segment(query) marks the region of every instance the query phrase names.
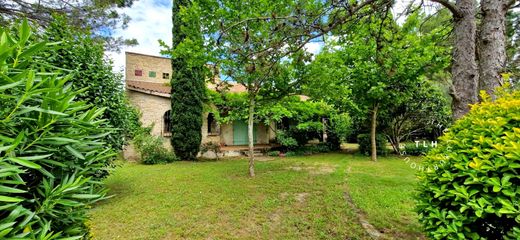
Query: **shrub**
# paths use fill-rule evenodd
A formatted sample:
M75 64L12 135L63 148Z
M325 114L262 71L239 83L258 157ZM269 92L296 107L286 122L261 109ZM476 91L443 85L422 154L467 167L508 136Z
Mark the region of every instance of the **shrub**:
M303 152L307 154L311 154L320 153L330 152L332 150L328 147L330 146L326 143L318 143L320 144L313 145L303 146L296 149L297 152Z
M300 155L296 152L292 151L289 151L285 153L285 156L288 157L298 156Z
M155 136L150 135L149 131L145 130L141 130L134 138L134 143L137 150L140 155L142 163L152 165L154 164L169 163L176 161L177 159L174 153L165 148L163 139L161 137Z
M279 156L280 155L280 151L269 151L267 154L267 155L272 157Z
M43 71L50 66L34 61L34 55L47 48L45 42L30 43L31 30L25 20L15 35L0 27L0 187L0 239L80 239L87 235L88 230L84 223L87 218L87 210L92 203L104 198L106 192L100 180L106 176L115 154L102 140L111 132L104 127L105 121L98 117L103 115L103 109L91 107L84 102L74 101L80 92L73 90L68 84L71 76L63 76L57 73Z
M298 143L295 138L294 138L290 136L284 131L277 131L276 134L276 138L277 142L285 148L288 149L295 149L297 146L298 148Z
M367 156L371 154L371 147L370 134L359 134L357 138L357 139L359 146L359 152ZM382 155L386 155L388 152L387 145L387 141L385 136L381 134L377 134L376 137L377 154Z
M493 103L484 96L484 102L474 105L468 114L459 120L440 138L440 142L437 148L432 149L425 158L425 171L419 173L420 182L417 208L420 219L428 236L435 239L517 239L520 234L520 202L518 198L520 194L520 92L508 93L503 90L499 94L500 98Z
M418 156L425 155L431 148L427 146L425 146L422 144L410 143L405 145L403 154L408 155Z

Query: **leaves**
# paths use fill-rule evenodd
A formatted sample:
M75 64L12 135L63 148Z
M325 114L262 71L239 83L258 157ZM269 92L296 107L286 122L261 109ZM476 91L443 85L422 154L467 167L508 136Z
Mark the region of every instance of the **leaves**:
M503 93L501 97L493 102L487 101L475 105L469 113L454 124L443 136L437 148L432 149L425 159L425 166L435 170L419 173L420 180L418 199L418 211L426 231L431 237L440 238L456 238L460 235L476 239L487 238L491 236L507 239L515 230L511 227L518 225L517 220L520 216L520 204L517 200L520 189L517 167L520 159L508 157L517 152L516 143L520 142L520 137L514 134L520 123L517 119L520 115L520 91L510 93ZM496 226L494 230L483 228L471 228L482 222ZM440 213L449 210L454 210L451 217L447 218ZM444 160L441 168L434 169L435 164L438 164L440 159Z
M84 223L87 217L85 211L90 204L104 197L106 192L100 180L106 175L114 155L111 148L106 147L103 140L109 130L100 119L103 110L73 100L82 92L66 86L71 76L64 76L47 62L40 62L49 59L37 57L49 44L35 39L28 24L25 20L14 35L0 27L0 123L0 217L0 239L53 239L62 238L79 239L86 235L87 229Z

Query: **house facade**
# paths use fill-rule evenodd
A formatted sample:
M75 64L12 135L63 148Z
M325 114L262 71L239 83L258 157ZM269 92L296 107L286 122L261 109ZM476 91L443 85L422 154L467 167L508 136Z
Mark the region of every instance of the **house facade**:
M147 55L137 53L125 52L126 62L125 73L126 89L126 93L131 104L138 108L141 113L141 121L144 126L153 126L151 131L152 135L165 137L165 146L170 147L168 139L171 135L171 130L170 121L176 117L171 115L170 88L170 79L172 72L170 59L165 57ZM236 149L240 147L246 146L248 142L247 125L245 121L236 121L224 124L219 124L216 120L212 113L203 113L203 124L201 129L202 139L202 144L212 142L219 145L224 148L229 147ZM259 145L267 145L274 140L275 136L274 124L270 127L260 123L255 125L254 130L254 135L255 143ZM242 85L236 84L232 84L229 92L244 92L247 90ZM215 88L214 84L208 83L208 88Z

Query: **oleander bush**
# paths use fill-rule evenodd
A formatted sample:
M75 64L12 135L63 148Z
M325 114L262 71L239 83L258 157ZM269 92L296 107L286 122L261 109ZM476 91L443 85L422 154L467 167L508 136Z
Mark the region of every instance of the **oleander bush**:
M483 103L474 105L469 113L454 124L440 139L438 147L431 150L425 158L425 170L419 173L420 182L417 207L420 219L426 233L431 239L518 239L520 234L520 93L504 89L499 94L500 98L493 102L483 94Z
M74 100L83 90L73 90L70 85L70 77L53 72L54 68L36 56L47 49L48 44L44 42L31 42L31 29L25 20L15 32L0 26L0 239L77 239L86 237L89 233L85 224L88 206L105 197L106 191L101 181L109 172L115 153L103 141L104 137L110 133L109 129L104 128L105 120L100 118L104 110Z
M371 153L371 147L370 134L359 134L357 138L357 139L359 146L359 152L365 155L369 156ZM380 155L386 155L388 152L387 145L387 141L386 137L382 134L376 134L376 140L377 154Z

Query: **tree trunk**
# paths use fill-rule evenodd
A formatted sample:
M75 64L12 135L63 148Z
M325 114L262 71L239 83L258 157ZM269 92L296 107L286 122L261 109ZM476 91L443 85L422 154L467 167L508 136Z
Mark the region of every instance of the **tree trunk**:
M372 111L371 124L371 135L370 133L371 141L371 160L373 161L377 161L377 150L376 135L377 119L377 115L379 104L375 104ZM381 146L379 147L383 147L385 146Z
M479 90L484 90L495 100L495 88L503 85L503 81L501 74L506 62L506 31L505 26L506 14L508 9L507 2L503 0L481 0L481 5L482 21L480 27L480 32L478 44L479 61L480 65L479 72Z
M248 135L249 155L249 174L252 178L253 177L255 176L254 165L254 132L253 134L254 126L254 116L255 98L253 95L249 100L249 104L248 123Z
M476 4L475 0L457 0L457 6L460 14L454 15L454 41L453 56L452 75L453 85L451 90L451 94L453 98L453 103L452 107L454 120L464 116L469 110L469 105L478 101L478 69L476 59L476 27L475 12Z

